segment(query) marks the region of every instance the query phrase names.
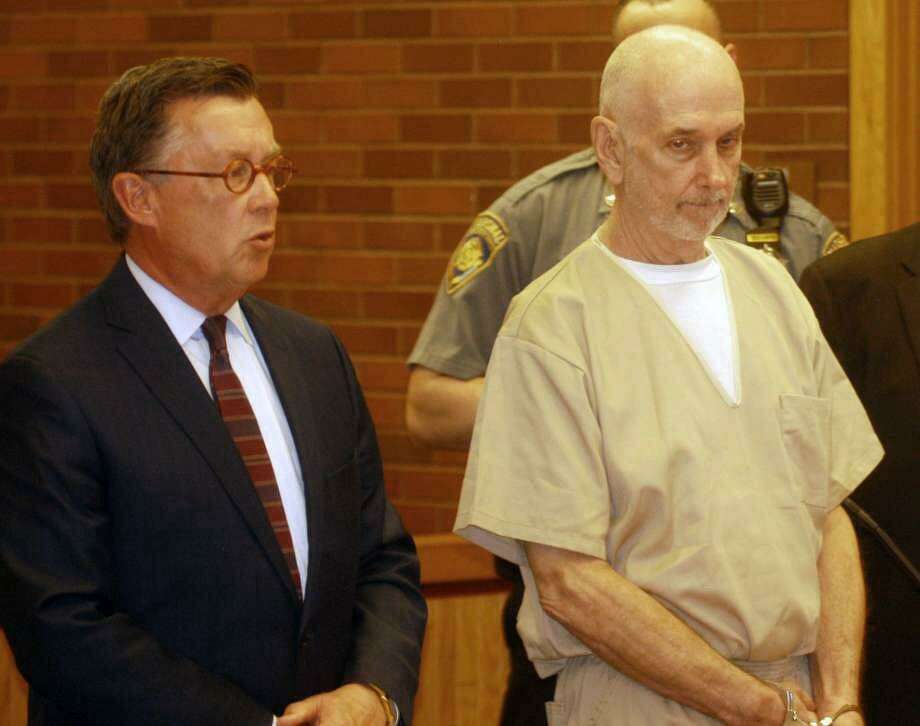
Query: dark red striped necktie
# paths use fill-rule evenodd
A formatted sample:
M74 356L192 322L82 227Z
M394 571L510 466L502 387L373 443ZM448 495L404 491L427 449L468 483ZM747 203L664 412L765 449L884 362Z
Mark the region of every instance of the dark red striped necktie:
M296 587L297 593L302 595L301 583L291 535L285 515L274 471L256 418L240 381L231 366L226 340L226 317L222 315L207 318L202 325L202 330L209 344L211 354L209 372L211 387L222 417L239 451L277 539Z

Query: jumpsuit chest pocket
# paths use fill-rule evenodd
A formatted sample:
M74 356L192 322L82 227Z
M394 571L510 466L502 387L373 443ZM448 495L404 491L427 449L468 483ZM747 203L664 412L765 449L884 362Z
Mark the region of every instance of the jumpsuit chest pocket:
M827 399L801 395L780 395L778 415L784 453L788 464L791 485L798 500L805 504L816 526L822 527L828 506L831 446L830 434L831 426L831 402Z

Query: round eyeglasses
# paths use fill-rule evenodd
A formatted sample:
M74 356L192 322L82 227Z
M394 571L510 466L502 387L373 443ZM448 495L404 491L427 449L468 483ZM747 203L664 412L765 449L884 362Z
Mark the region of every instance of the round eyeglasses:
M236 194L243 194L250 189L259 173L265 173L276 192L280 191L288 184L296 169L290 160L282 156L278 156L263 165L254 164L246 159L234 159L227 164L223 171L219 173L164 170L154 169L135 169L131 173L142 174L157 174L217 178L222 178L228 190Z

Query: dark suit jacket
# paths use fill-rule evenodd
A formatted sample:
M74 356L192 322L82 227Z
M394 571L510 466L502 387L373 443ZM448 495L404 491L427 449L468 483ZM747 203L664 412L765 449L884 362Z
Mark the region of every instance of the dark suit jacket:
M887 454L879 466L851 497L873 517L912 561L915 567L920 566L920 409L920 223L900 231L851 245L814 263L803 274L800 285L813 304L825 334L863 402ZM869 598L864 695L868 723L915 723L920 713L916 666L920 645L920 590L876 535L854 518L863 556Z
M0 367L0 612L19 665L32 687L31 722L51 724L155 724L171 726L245 724L264 726L290 702L353 681L375 681L396 700L409 724L426 615L414 545L386 497L374 428L345 350L326 327L247 295L241 303L269 367L295 441L306 490L310 550L305 602L300 604L264 511L219 413L172 334L121 261L97 290L14 352Z

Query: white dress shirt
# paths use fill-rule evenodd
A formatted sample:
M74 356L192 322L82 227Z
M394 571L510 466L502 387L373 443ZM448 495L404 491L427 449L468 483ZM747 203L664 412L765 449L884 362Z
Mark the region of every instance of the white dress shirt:
M240 306L237 301L225 314L228 320L226 331L227 346L232 366L244 389L260 428L275 475L292 540L302 589L307 583L308 539L305 493L302 475L291 432L264 358ZM210 347L200 327L207 316L183 301L144 272L130 257L126 255L128 268L144 292L164 319L198 375L206 391L212 396L209 379Z

